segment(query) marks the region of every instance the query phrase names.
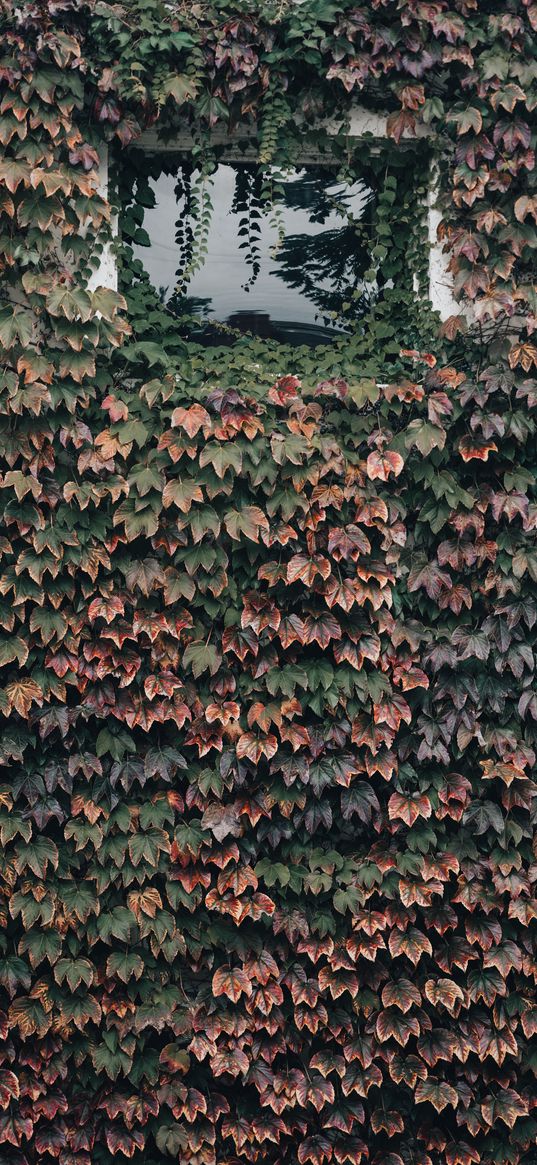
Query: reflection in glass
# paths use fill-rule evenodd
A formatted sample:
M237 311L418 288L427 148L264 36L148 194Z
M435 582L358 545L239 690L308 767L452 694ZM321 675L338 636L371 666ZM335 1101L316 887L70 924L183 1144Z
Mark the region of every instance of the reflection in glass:
M152 183L156 206L145 211L144 224L151 247L134 246L135 256L140 259L168 309L177 317L191 314L200 319L195 337L208 345L233 342L234 334L244 332L289 343L313 345L328 342L365 314L376 295L376 286L364 278L370 266L370 232L366 221L374 193L362 180L350 186L338 181L326 167L295 170L277 178L281 194L277 214L266 211L259 197L259 177L252 167L220 164L208 185L213 208L203 265L181 282L182 250L177 238L182 235L188 201L183 176L163 174Z

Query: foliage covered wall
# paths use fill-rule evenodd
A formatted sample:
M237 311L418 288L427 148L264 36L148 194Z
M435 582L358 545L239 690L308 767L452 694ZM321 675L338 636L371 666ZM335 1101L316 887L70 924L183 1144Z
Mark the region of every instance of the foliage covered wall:
M415 1165L535 1165L535 856L531 842L537 699L534 684L537 602L534 289L537 207L535 143L537 5L528 0L374 0L370 3L107 3L100 0L0 0L1 423L1 829L2 861L0 1160L8 1165L166 1162ZM117 159L146 125L193 128L202 149L209 125L256 124L264 160L292 151L298 107L307 119L346 113L353 100L387 110L394 145L420 122L434 130L442 179L444 230L458 294L474 305L470 334L461 312L440 329L426 307L372 320L343 372L276 350L208 355L177 339L172 325L128 314L121 294L86 290L86 278L106 235L111 210L98 191L98 144L108 140Z

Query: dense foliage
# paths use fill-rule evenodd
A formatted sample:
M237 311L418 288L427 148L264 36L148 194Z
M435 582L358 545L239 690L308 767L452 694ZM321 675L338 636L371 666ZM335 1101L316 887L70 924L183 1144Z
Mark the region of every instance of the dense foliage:
M362 6L327 2L107 3L102 0L0 0L0 107L2 535L0 573L2 935L0 939L0 1162L84 1165L131 1157L134 1164L254 1162L401 1165L532 1165L535 1161L535 855L532 838L537 697L534 687L537 605L534 289L537 201L534 163L537 5L521 0L377 0ZM313 355L255 342L207 352L188 342L142 280L128 297L87 283L110 223L110 207L98 190L98 142L110 140L118 158L148 123L169 131L191 123L201 159L212 165L208 128L215 123L256 125L263 164L293 156L298 115L345 114L359 91L363 104L388 109L395 141L422 122L434 129L452 268L460 297L474 303L471 335L461 310L434 339L432 313L403 291L400 316L386 303L349 342Z

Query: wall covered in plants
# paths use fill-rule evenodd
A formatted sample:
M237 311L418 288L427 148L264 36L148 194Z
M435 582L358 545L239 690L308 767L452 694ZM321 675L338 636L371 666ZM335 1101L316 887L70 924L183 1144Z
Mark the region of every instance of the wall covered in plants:
M372 0L371 3L0 0L0 1161L6 1165L535 1165L535 849L532 847L536 698L535 340L537 5L530 0ZM131 253L143 226L145 160L134 150L142 129L152 126L164 137L189 128L203 172L215 165L211 130L251 127L263 176L292 159L321 116L339 123L331 148L343 171L350 164L346 120L355 102L389 114L395 186L385 180L373 252L377 270L389 262L402 279L338 345L311 353L245 338L233 347L203 350L158 299ZM406 267L420 274L419 230L410 238L389 213L397 189L397 152L424 125L441 174L442 228L461 309L442 325L405 278ZM111 206L99 188L99 153L107 142L122 206L121 290L88 290L88 279L111 230ZM203 214L197 216L193 246L203 246Z

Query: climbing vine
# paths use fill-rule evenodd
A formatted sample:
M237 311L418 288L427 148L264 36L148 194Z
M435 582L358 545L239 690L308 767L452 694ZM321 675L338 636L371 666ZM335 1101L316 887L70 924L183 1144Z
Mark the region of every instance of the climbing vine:
M190 1L0 0L1 475L0 648L0 911L0 1140L6 1165L180 1162L411 1165L533 1165L535 1158L535 799L537 575L535 465L536 37L537 5L528 0L373 0L367 6L322 0ZM255 155L241 194L253 268L257 249L247 201L279 211L275 174L293 165L300 145L330 152L330 164L353 178L348 122L355 102L386 115L392 148L358 159L377 170L372 259L384 293L336 342L308 352L251 337L203 349L182 303L163 303L131 247L143 244L152 178L167 164L188 212L179 227L185 269L200 261L210 180L222 136L248 137ZM423 293L427 252L415 227L431 153L440 174L441 231L461 308L440 326ZM118 209L120 290L94 285ZM171 149L155 162L138 140L148 127ZM194 147L178 168L172 141L188 130ZM112 164L108 198L101 183L104 146Z

